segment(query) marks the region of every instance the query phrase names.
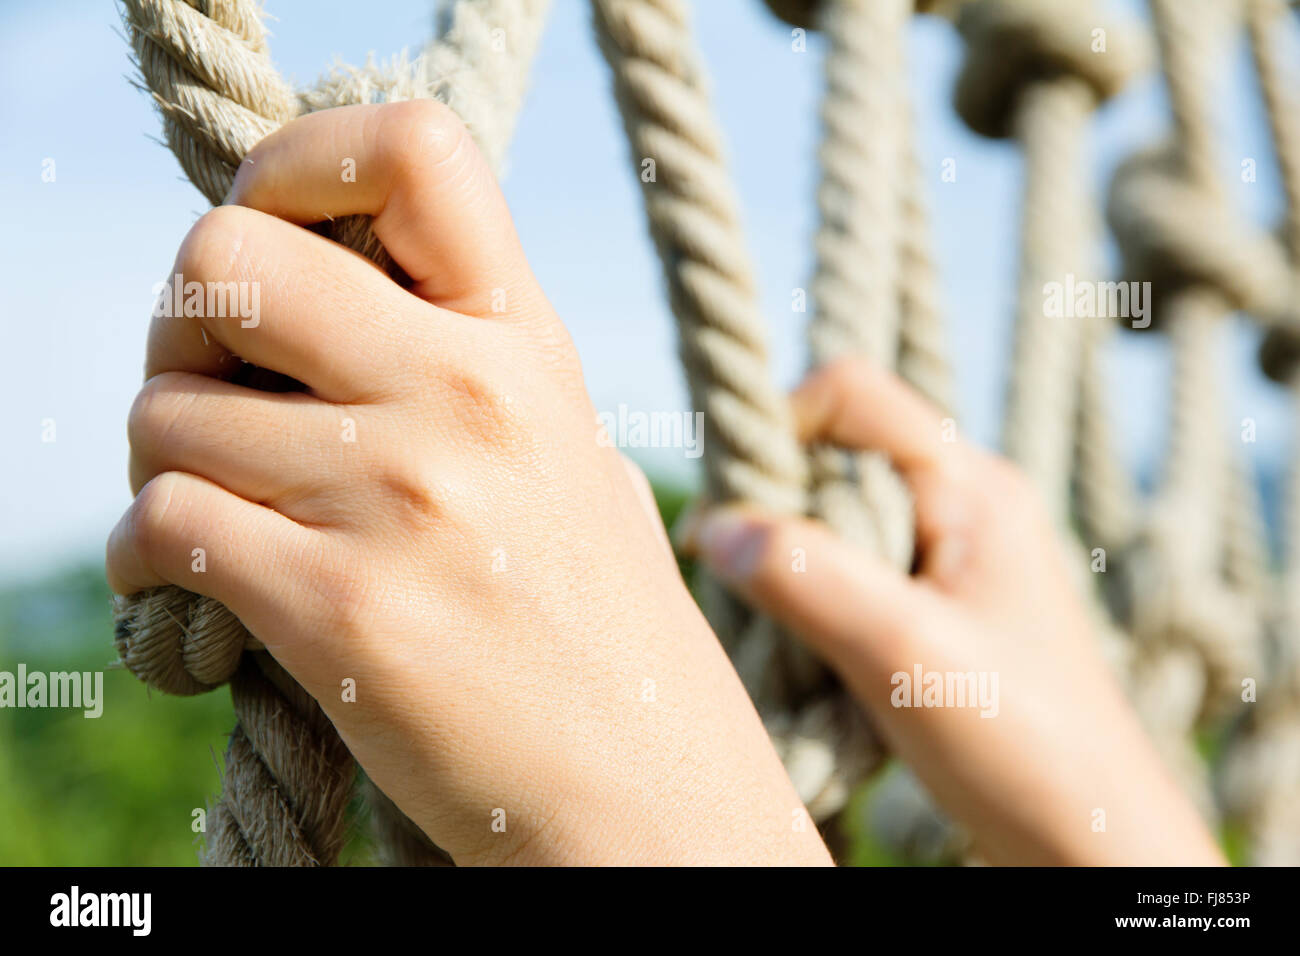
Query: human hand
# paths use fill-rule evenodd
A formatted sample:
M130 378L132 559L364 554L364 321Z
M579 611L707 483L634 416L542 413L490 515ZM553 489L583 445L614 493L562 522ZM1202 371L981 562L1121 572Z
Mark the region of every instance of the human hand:
M864 361L844 360L813 375L791 397L803 439L887 453L911 487L915 502L919 566L914 576L906 576L843 541L817 521L779 517L733 507L704 512L687 521L683 543L732 588L788 627L840 674L892 746L954 817L967 825L989 862L1028 864L1219 864L1224 861L1204 825L1162 765L1100 655L1084 605L1069 572L1066 554L1033 486L1010 463L960 440L944 441L941 417L898 378ZM976 675L976 688L993 693L960 706L913 706L916 669L923 675ZM791 569L796 547L805 554L804 574ZM1097 809L1105 812L1105 831L1094 831Z
M111 587L124 595L168 582L224 602L320 704L369 776L457 862L829 862L814 829L790 825L799 803L736 676L682 583L659 523L644 507L645 481L600 441L573 344L528 269L503 198L463 126L439 103L338 108L300 118L263 140L243 162L228 203L204 215L184 240L173 271L186 281L258 284L260 317L156 318L150 330L145 385L130 414L132 505L109 539L107 568ZM404 289L371 263L302 226L353 213L371 215L376 235L412 282ZM263 393L229 381L238 358L304 382L303 392ZM206 571L190 568L194 547L206 549ZM355 183L339 176L344 158L355 161ZM341 699L345 678L355 680L355 703ZM497 808L505 810L506 833L491 828Z

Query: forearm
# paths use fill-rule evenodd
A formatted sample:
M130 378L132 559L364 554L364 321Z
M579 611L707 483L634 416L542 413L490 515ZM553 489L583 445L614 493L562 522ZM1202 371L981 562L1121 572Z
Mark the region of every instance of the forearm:
M626 675L614 684L624 688L617 701L601 700L602 718L561 726L541 720L527 733L516 724L511 736L525 748L513 771L495 774L497 780L515 779L531 792L529 812L513 821L517 829L509 836L487 833L462 861L488 863L610 865L829 865L833 862L799 799L741 683L703 618L691 607L696 632L680 642L673 660L662 659L654 650L613 666ZM656 635L639 635L640 643L660 644Z

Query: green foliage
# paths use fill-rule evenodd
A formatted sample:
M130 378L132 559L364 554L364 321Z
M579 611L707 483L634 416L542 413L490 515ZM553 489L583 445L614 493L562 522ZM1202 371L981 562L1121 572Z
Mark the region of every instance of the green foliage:
M219 692L197 698L171 698L150 692L123 669L109 669L114 658L109 594L100 569L87 567L0 593L0 670L15 671L20 661L31 671L103 671L103 716L87 719L79 709L6 709L0 712L0 819L0 865L156 865L196 863L199 835L191 830L193 810L204 807L219 785L219 758L233 720L228 694Z

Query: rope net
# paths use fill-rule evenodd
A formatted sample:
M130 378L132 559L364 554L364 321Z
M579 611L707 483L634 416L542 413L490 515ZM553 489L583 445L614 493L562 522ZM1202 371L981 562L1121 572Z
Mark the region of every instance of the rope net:
M907 34L914 14L949 20L966 48L954 108L973 133L1012 142L1024 161L1015 341L1003 429L1003 447L1040 488L1060 528L1078 548L1079 587L1089 600L1100 641L1166 760L1207 817L1241 824L1254 862L1300 864L1300 466L1289 480L1287 556L1280 575L1272 574L1257 492L1224 414L1226 386L1218 358L1230 316L1241 312L1267 329L1260 364L1300 404L1300 328L1290 294L1300 273L1300 120L1280 45L1297 39L1285 0L1149 0L1152 27L1112 20L1098 0L766 0L770 11L795 30L826 34L809 349L814 366L854 354L895 370L945 412L955 406L906 70ZM691 398L710 420L703 489L713 502L744 501L781 514L812 514L904 571L913 563L913 512L906 487L883 456L800 445L770 367L766 329L724 145L684 0L590 0L596 39L607 63L635 168L653 158L657 175L640 179L648 228L660 258ZM458 0L438 37L414 59L334 68L311 89L294 91L273 67L255 0L121 0L127 36L168 143L189 178L213 205L223 202L244 155L263 137L299 114L351 103L437 98L459 113L494 169L500 172L548 10L549 0ZM116 601L116 647L125 666L153 688L187 696L230 684L236 717L203 862L210 865L331 865L338 860L358 771L323 712L220 603L168 586ZM1044 284L1099 273L1101 226L1087 158L1093 113L1155 61L1174 117L1169 141L1135 153L1116 170L1104 208L1128 277L1152 282L1154 330L1167 338L1174 359L1166 463L1154 494L1142 496L1116 452L1106 375L1114 329L1110 319L1062 320L1045 314ZM888 762L870 723L831 674L777 627L704 579L696 592L743 678L810 814L829 828L857 785ZM1251 227L1231 206L1218 160L1210 106L1228 35L1247 35L1287 202L1279 238ZM898 771L879 781L870 818L886 843L915 860L968 860L970 842L941 816L914 777ZM451 863L376 787L365 789L384 857L399 866ZM332 222L330 236L396 272L363 216ZM1196 733L1229 726L1214 767L1197 754ZM1088 559L1101 550L1108 574L1090 575ZM1243 683L1261 685L1247 704Z

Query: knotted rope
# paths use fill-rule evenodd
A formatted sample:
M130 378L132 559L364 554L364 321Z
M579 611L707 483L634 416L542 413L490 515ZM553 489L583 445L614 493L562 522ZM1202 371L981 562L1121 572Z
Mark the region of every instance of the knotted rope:
M1096 233L1088 190L1086 132L1091 111L1119 90L1132 72L1136 53L1128 31L1108 30L1105 51L1094 50L1094 32L1104 20L1093 5L1057 0L992 0L963 6L956 22L969 51L956 89L956 109L972 130L988 137L1015 137L1025 162L1015 351L1003 438L1004 447L1041 489L1061 528L1067 526L1073 427L1078 402L1079 360L1086 322L1045 315L1045 285L1052 282L1065 284L1068 275L1090 276L1094 269Z
M257 5L250 0L123 0L124 19L143 79L162 115L165 137L191 180L214 205L224 201L243 156L263 137L301 112L353 103L428 97L442 98L459 111L486 156L498 163L505 149L549 0L461 0L442 39L413 66L399 59L390 70L338 68L315 90L296 96L271 64ZM270 658L231 612L217 602L172 586L115 600L116 644L123 664L145 683L171 694L198 694L230 681L237 722L227 751L222 796L214 809L204 862L209 865L329 865L336 861L345 836L344 814L355 776L353 761L319 706ZM385 800L374 807L381 828L403 836L388 846L401 863L442 863L447 859ZM331 237L390 266L365 217L348 217L331 224Z
M1199 720L1232 707L1241 677L1257 673L1255 615L1269 594L1254 487L1229 451L1217 414L1216 342L1229 309L1246 310L1273 325L1261 359L1300 401L1300 324L1290 300L1300 259L1300 129L1270 40L1284 14L1283 0L1246 0L1253 47L1288 199L1289 268L1276 243L1247 229L1229 210L1218 181L1205 107L1212 27L1201 15L1227 6L1152 0L1178 147L1138 154L1117 171L1107 209L1130 276L1153 281L1155 316L1171 338L1175 360L1170 455L1154 514L1134 533L1134 495L1112 452L1101 367L1107 325L1044 316L1044 284L1092 272L1095 241L1082 149L1090 112L1124 83L1136 59L1128 34L1111 30L1106 51L1095 50L1096 10L1067 0L920 0L918 10L956 15L969 52L957 90L957 108L972 130L1019 141L1026 166L1016 346L1003 442L1041 488L1062 527L1074 510L1087 540L1123 553L1119 602L1137 639L1132 692L1160 747L1208 810L1204 770L1188 739ZM883 458L812 450L812 477L769 373L764 327L721 141L682 0L593 0L594 20L641 177L649 225L664 267L693 402L710 417L707 494L716 501L749 501L781 514L812 512L904 568L912 557L912 514L905 489ZM798 28L824 27L829 36L811 349L816 363L854 352L896 369L944 409L951 394L903 76L903 40L911 0L766 0L773 12ZM245 153L264 136L300 113L350 103L436 97L457 109L495 169L501 166L548 0L460 0L440 41L414 62L337 68L314 89L296 94L273 68L254 0L123 0L126 24L144 80L162 114L165 138L190 178L213 204L223 202ZM173 587L116 601L116 641L121 659L139 678L167 693L195 695L229 682L237 717L204 860L217 865L317 865L335 862L345 839L344 815L355 777L354 763L321 710L220 603ZM837 811L880 755L859 711L826 672L773 626L704 583L705 605L754 697L800 794L819 821ZM1300 488L1300 463L1291 473L1287 603L1276 613L1270 684L1234 739L1225 774L1226 799L1249 823L1258 863L1300 860ZM882 801L901 845L951 857L966 841L930 809L916 781L903 774ZM371 788L371 807L389 859L407 865L451 862L383 794ZM332 223L331 236L394 270L362 216Z
M1247 708L1245 718L1232 734L1219 780L1226 814L1245 824L1250 860L1255 865L1296 866L1300 861L1300 636L1300 456L1293 457L1285 495L1287 551L1285 557L1280 606L1273 607L1269 619L1270 645L1257 702ZM1267 340L1263 363L1271 377L1288 387L1294 412L1293 446L1300 449L1300 339L1293 338L1289 348L1283 347L1281 335Z
M1133 70L1137 54L1128 33L1109 30L1106 53L1093 51L1093 30L1105 21L1091 5L1054 0L987 0L958 6L955 23L966 44L966 56L956 89L956 109L973 131L994 138L1014 137L1025 158L1020 270L1015 329L1016 343L1003 437L1005 448L1040 488L1060 528L1068 525L1081 363L1088 321L1046 315L1045 287L1048 282L1065 283L1067 275L1091 276L1097 232L1087 189L1085 138L1091 111L1120 89ZM902 772L884 781L876 809L877 827L899 853L925 852L930 860L956 860L969 851L969 838L945 822L910 775Z
M1227 12L1223 5L1192 5L1153 0L1151 5L1175 127L1174 146L1138 154L1118 169L1107 208L1124 259L1127 276L1151 280L1153 316L1170 335L1174 361L1170 447L1163 483L1151 514L1128 561L1129 624L1136 641L1132 687L1135 703L1164 755L1207 814L1212 813L1203 764L1194 752L1190 734L1201 719L1231 710L1239 701L1240 680L1255 673L1257 626L1254 609L1224 578L1233 465L1219 403L1222 395L1217 359L1224 318L1232 308L1273 315L1281 308L1277 280L1286 274L1274 243L1250 233L1228 209L1216 172L1212 127L1206 114L1211 66L1216 60L1214 24L1205 19L1206 12Z

